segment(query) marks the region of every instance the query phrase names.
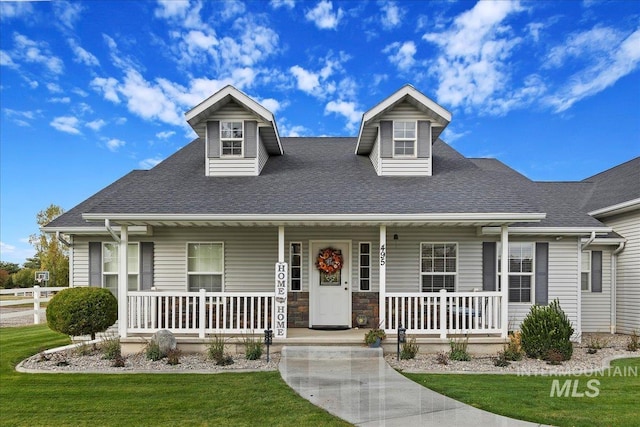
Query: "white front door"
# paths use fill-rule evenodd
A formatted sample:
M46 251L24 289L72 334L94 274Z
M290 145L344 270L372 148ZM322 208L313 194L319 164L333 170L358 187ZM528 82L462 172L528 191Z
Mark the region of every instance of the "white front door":
M319 328L350 328L351 322L351 302L350 281L351 275L350 242L312 242L311 247L310 296L310 327ZM320 254L327 249L331 250L342 258L342 268L332 273L328 273L318 268L317 261Z

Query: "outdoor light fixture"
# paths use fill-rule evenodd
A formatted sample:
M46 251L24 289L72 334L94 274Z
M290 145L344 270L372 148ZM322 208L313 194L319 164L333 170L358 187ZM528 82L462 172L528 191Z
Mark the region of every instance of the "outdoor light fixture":
M394 234L393 236L393 240L399 240L399 238L398 234Z
M366 315L361 313L356 316L356 322L358 326L359 327L363 327L367 324L368 320L368 319Z
M397 360L400 360L400 344L406 342L406 328L403 328L401 324L398 324L397 335Z
M269 349L271 344L272 344L273 338L273 331L270 329L266 329L268 330L264 330L264 342L267 348L267 363L269 363L270 357L270 353Z

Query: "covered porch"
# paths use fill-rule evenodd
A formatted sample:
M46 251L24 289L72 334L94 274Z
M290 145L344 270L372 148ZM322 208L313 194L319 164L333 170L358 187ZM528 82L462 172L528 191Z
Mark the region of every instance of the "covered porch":
M239 292L235 291L209 292L203 289L196 291L174 291L154 288L150 290L130 291L127 284L128 240L128 227L138 225L152 226L157 225L139 221L119 221L119 233L111 231L118 244L119 269L117 295L120 302L118 316L118 333L120 337L148 336L161 329L168 329L179 337L205 339L215 335L227 335L262 334L264 330L272 329L275 342L287 342L306 327L292 326L288 318L295 297L290 288L290 267L285 256L285 240L287 225L269 223L277 229L278 254L274 269L272 290L263 292ZM388 260L387 224L376 224L378 233L377 257L378 282L376 292L367 293L373 313L364 328L378 325L389 335L394 335L399 327L406 328L407 334L423 339L447 340L459 336L506 338L508 331L508 288L497 290L448 291L443 289L438 292L399 292L392 277L387 274ZM508 223L518 221L514 218L495 220L463 219L457 218L455 224L438 219L438 223L450 227L461 224L499 228L501 250L501 283L508 283ZM354 300L355 290L348 284L349 317L355 320L349 327L357 328L356 320L358 313ZM433 225L433 219L429 219L429 225ZM309 299L315 298L312 291ZM314 309L309 303L308 310Z

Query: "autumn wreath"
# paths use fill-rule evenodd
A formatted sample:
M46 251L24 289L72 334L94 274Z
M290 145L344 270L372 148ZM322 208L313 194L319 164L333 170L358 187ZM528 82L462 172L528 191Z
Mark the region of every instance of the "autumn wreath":
M333 249L329 247L330 248L321 249L317 258L316 265L318 269L328 274L332 274L341 269L343 265L343 260L342 256L341 251Z

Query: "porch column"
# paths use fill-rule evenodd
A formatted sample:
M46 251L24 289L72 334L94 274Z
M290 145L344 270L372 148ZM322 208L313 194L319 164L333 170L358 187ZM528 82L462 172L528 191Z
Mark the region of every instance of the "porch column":
M501 318L502 328L501 337L506 338L508 335L508 317L509 283L508 279L509 275L509 256L508 225L501 225L501 270L500 277L502 298L501 299Z
M278 226L278 261L275 266L275 296L273 306L272 322L274 329L274 338L287 338L287 320L288 274L288 265L285 261L285 230L284 226Z
M285 262L285 230L284 226L279 226L278 229L278 262L283 263L281 262Z
M118 276L118 331L121 338L127 338L127 325L128 321L127 317L128 307L127 295L128 283L128 225L121 225L121 232L119 245Z
M386 254L387 250L386 239L386 225L380 225L379 234L380 249L379 252L379 320L378 318L379 325L374 325L375 328L381 325L381 329L385 329L386 325L385 313L386 309Z

